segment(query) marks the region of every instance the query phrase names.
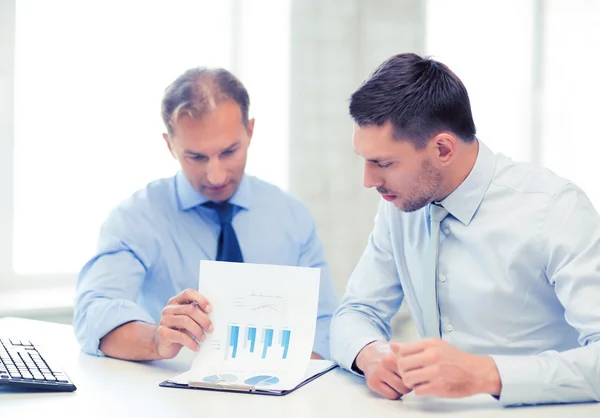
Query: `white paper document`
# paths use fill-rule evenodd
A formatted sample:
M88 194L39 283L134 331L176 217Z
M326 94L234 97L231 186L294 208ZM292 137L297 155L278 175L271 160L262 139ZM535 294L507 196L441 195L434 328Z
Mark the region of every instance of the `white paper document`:
M320 277L320 269L315 268L206 261L200 263L199 290L211 303L213 310L209 316L215 329L202 344L189 371L169 380L174 383L184 384L249 386L259 390L272 391L292 390L306 379L331 367L331 362L310 362L316 326Z

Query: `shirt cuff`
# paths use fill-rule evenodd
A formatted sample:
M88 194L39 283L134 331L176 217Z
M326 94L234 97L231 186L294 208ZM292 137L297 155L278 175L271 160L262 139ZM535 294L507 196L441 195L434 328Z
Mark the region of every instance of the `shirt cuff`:
M544 402L544 397L545 388L543 384L539 379L542 370L539 362L535 356L521 356L491 355L496 365L500 376L502 387L499 400L504 406L519 405L530 405Z
M78 337L84 352L98 356L104 356L104 353L99 349L100 339L116 328L128 322L138 321L150 323L154 323L154 321L148 313L132 301L126 300L105 300L103 301L97 301L89 307L84 320L86 322L85 326L79 328Z
M332 342L338 346L332 348L332 353L335 361L345 369L357 375L362 376L362 374L357 373L352 367L356 358L362 349L371 342L378 340L387 341L387 337L378 331L375 325L358 313L345 313L334 319L334 325L337 329L335 333L338 337L331 337L336 341ZM345 338L339 339L339 333L346 333Z

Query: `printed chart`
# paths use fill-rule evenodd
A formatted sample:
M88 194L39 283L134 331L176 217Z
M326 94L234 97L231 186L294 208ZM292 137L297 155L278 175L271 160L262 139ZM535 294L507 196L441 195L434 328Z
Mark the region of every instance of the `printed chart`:
M258 327L250 325L245 325L229 324L227 332L227 345L225 351L225 360L229 360L241 358L245 359L250 358L266 360L287 360L292 338L292 330L283 328L281 329L276 329L268 327Z

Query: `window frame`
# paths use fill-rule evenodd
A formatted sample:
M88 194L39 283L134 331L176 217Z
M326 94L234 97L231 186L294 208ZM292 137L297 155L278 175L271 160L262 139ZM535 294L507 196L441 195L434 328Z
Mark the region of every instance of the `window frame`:
M12 293L28 289L45 289L72 288L75 284L78 273L58 274L18 274L14 269L13 261L14 257L14 206L15 187L14 183L15 167L14 155L15 149L15 74L17 0L0 0L0 194L0 294L9 297ZM244 68L243 55L244 45L243 32L240 28L242 21L244 3L240 0L229 0L231 5L231 20L234 28L231 38L231 51L232 57L230 70L244 80Z

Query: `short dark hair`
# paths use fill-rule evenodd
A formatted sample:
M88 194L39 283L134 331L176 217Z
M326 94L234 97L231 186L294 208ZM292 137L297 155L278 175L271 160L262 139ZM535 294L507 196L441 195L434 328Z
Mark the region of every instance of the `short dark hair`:
M183 113L193 118L201 118L211 111L224 101L233 100L238 104L244 125L248 128L248 114L250 102L248 92L240 80L227 70L220 68L199 67L188 70L167 87L162 100L161 109L162 118L169 135L173 134L174 125Z
M405 53L393 56L381 64L362 84L351 96L349 109L351 117L359 126L372 125L381 126L390 121L392 125L395 139L408 140L418 149L424 148L432 137L441 132L448 131L466 142L474 141L476 132L467 91L460 79L445 65L429 57L424 58L414 53Z

